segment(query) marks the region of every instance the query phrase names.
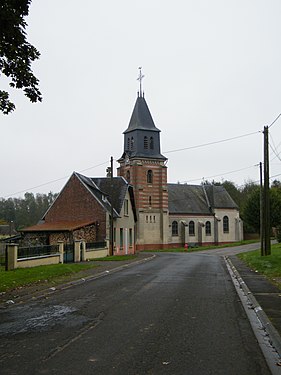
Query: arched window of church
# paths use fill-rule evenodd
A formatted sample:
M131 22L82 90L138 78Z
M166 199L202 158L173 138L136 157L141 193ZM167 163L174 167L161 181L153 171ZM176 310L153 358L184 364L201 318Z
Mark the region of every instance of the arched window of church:
M129 169L126 173L126 179L129 184L130 182L130 173Z
M153 182L153 174L152 170L148 170L147 173L147 183L152 184Z
M194 221L190 221L189 224L189 234L190 236L194 236L195 234L195 226Z
M177 221L173 221L172 224L172 236L178 236L178 223Z
M130 146L132 151L134 148L134 139L132 136L131 141L131 145Z
M205 234L208 236L212 235L211 234L211 225L210 221L207 221L205 225Z
M148 139L146 135L144 138L144 149L148 149Z
M223 232L225 233L229 233L229 220L228 216L224 216L223 219Z
M131 141L129 137L127 140L127 150L130 150L130 147Z
M148 204L149 202L149 207L153 206L152 205L152 198L153 197L149 196L149 200Z
M154 149L154 141L153 137L150 137L150 149Z

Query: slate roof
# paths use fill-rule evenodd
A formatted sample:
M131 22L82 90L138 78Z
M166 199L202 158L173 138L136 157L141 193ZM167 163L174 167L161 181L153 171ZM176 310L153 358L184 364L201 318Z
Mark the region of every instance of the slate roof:
M86 185L90 192L95 196L109 213L111 209L111 201L113 205L113 216L116 217L120 216L121 211L125 197L125 195L128 189L128 184L126 180L122 177L113 177L113 180L111 182L111 178L103 177L100 178L96 177L92 178L76 173L75 173L78 178Z
M207 194L209 199L209 201L212 207L217 208L233 208L238 209L237 205L223 186L210 185L206 185L205 188Z
M92 181L98 186L100 190L104 192L108 195L108 199L110 203L112 203L114 208L119 215L120 215L121 211L124 201L126 193L128 189L128 184L124 178L122 177L114 177L112 183L110 178L91 178Z
M152 117L144 97L140 96L139 96L136 101L131 117L128 128L124 131L124 134L131 131L138 130L148 130L153 131L160 132L160 130L156 128Z
M219 186L209 185L205 186L199 185L173 184L168 184L168 194L169 212L172 214L196 214L203 215L212 213L212 209L217 208L226 208L239 209L223 186Z

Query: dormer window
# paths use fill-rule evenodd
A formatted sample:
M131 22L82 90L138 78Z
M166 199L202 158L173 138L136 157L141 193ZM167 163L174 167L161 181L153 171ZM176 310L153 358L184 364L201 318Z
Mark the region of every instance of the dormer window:
M147 182L148 184L152 184L153 182L153 174L152 170L148 170L147 173Z
M146 135L144 138L144 149L148 149L148 139Z

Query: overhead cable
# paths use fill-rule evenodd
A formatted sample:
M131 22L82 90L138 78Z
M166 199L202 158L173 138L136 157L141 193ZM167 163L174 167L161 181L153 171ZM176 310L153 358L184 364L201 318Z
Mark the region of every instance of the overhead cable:
M237 139L249 136L256 134L261 133L261 131L254 131L256 132L249 133L239 136L229 138L217 141L207 143L194 146L185 147L185 148L163 151L164 154L176 152L193 149L199 148L207 146L221 143Z

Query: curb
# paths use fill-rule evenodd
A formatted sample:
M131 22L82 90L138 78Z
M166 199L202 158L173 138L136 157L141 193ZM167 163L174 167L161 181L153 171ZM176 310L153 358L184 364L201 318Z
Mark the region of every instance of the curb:
M154 259L157 255L152 255L140 260L130 262L114 268L99 273L75 280L70 281L63 284L59 284L58 286L54 287L43 289L32 294L27 294L17 298L15 303L13 300L10 305L8 301L4 302L0 302L0 309L3 309L14 306L21 303L46 297L55 293L58 291L64 290L69 288L75 286L97 279L101 278L122 270L122 269L131 267Z
M249 308L253 309L258 318L261 323L263 328L267 334L269 338L270 343L274 348L281 358L281 338L277 330L272 324L264 311L250 290L229 258L225 255L224 259L232 271L234 276L238 282L240 287L243 291L248 300Z

